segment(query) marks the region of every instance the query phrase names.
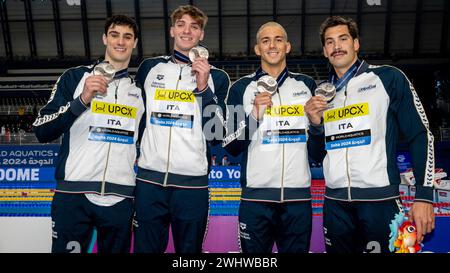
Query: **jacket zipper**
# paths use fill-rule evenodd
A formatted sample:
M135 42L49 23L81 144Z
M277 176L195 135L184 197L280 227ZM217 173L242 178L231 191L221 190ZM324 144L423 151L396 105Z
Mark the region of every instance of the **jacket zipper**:
M169 140L167 154L167 160L166 171L164 179L163 186L166 187L167 185L168 176L169 172L170 156L171 145L172 131L172 126L170 126L169 129ZM178 90L178 86L180 81L181 81L182 73L183 66L181 66L179 76L176 85L175 90Z
M281 184L280 201L283 202L284 202L284 168L285 150L285 144L282 144L282 158L281 175ZM277 94L278 94L280 106L282 106L282 102L280 93L278 90Z
M352 200L351 191L351 180L349 170L348 150L348 148L345 148L346 150L346 171L348 182L348 200L350 201ZM345 86L344 95L345 93L344 106L345 107L346 107L347 97L347 86Z
M111 146L111 142L109 142L108 145L108 149L106 159L106 163L103 175L103 178L101 188L101 196L104 196L105 190L105 184L106 174L108 167L109 163L109 159ZM120 82L120 78L116 86L115 93L115 103L117 103L117 93Z

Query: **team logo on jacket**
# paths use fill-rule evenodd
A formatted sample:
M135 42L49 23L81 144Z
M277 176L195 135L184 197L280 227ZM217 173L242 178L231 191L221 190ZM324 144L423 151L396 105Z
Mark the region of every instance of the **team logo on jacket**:
M266 110L263 123L261 127L263 135L262 140L262 144L286 144L291 143L306 142L305 122L303 105L283 105L277 106L268 107Z
M369 112L368 103L363 103L361 104L357 104L346 106L346 107L329 110L324 113L325 114L324 121L327 122L332 122L355 117L365 116L369 114Z
M99 114L111 115L116 116L130 118L135 118L137 109L134 107L125 105L117 104L102 102L94 101L92 104L92 112Z
M324 112L325 141L327 150L346 148L356 146L368 145L371 141L371 134L369 110L369 103L361 103L347 106L342 108L332 109Z
M376 88L376 85L375 84L371 84L371 85L364 87L362 87L358 89L358 93L359 93L371 90L372 89Z
M154 99L156 100L171 101L186 102L190 102L190 103L194 102L195 98L193 92L189 91L175 90L167 90L157 89L155 93L155 95Z
M91 141L109 142L125 144L133 144L134 142L135 122L137 114L137 108L131 106L111 103L103 102L94 100L92 101L91 112L92 116L91 123L89 127L89 135L88 139Z
M150 116L150 124L154 125L185 128L192 128L193 126L195 107L195 97L192 91L178 90L156 89L152 106L153 111Z
M308 94L306 91L302 90L303 91L295 92L293 93L293 97L298 97L303 96Z
M165 76L162 74L157 74L156 76L156 80L152 81L151 83L151 87L164 89L165 87L165 83L163 82L158 82L163 80Z
M287 106L278 106L268 107L266 110L265 114L269 116L304 116L303 106L301 105L289 105Z
M138 93L134 93L128 92L128 96L135 97L137 99L139 99L140 95Z

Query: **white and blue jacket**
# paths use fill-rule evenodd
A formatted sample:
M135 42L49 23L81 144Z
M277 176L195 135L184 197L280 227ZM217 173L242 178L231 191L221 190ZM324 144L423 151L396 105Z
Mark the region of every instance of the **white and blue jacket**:
M173 56L163 56L144 60L141 64L135 78L142 86L145 93L146 109L145 127L141 143L137 179L144 182L165 186L191 188L208 188L209 156L209 148L212 143L223 137L223 112L225 107L224 102L230 83L227 73L211 66L207 89L203 90L197 90L196 79L191 69L189 58L175 50ZM213 136L214 132L220 132L217 136Z
M308 156L309 145L308 126L308 120L305 115L303 107L310 97L316 86L315 81L308 76L289 72L286 67L277 78L278 90L272 97L272 106L267 108L262 120L257 122L251 113L253 108L253 101L257 93L257 82L259 78L268 74L260 68L254 73L244 77L235 82L230 89L227 99L227 130L228 134L223 143L224 147L230 154L235 155L242 153L241 174L242 200L253 201L278 202L301 201L310 200L311 196L310 192L311 178Z
M415 199L420 201L433 202L434 159L433 138L424 109L414 88L403 72L393 66L373 66L358 60L341 79L337 81L333 70L329 79L339 86L335 99L328 105L332 108L323 113L323 126L317 127L312 126L311 134L316 134L324 131L325 142L320 143L327 152L323 164L326 187L325 197L345 201L372 201L385 200L399 197L400 176L396 161L397 146L400 134L408 144L412 158L416 183L416 192Z
M88 106L84 105L80 98L86 78L92 74L93 66L81 66L66 70L60 77L54 87L49 101L39 112L38 116L33 125L36 136L41 143L49 142L63 136L58 158L55 175L57 182L56 191L74 193L94 193L102 195L113 195L130 198L134 197L135 179L134 165L136 156L136 142L138 138L139 124L144 111L141 90L128 75L127 68L118 72L108 87L106 96L97 94Z

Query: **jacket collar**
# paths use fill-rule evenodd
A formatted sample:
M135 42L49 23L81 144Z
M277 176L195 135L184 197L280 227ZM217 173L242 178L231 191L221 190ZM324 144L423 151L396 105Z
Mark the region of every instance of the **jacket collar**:
M178 51L174 49L173 52L172 57L172 61L176 63L177 61L180 62L187 64L190 64L191 62L189 58L189 57Z
M114 79L118 79L122 78L129 77L129 75L128 68L124 68L124 69L117 71L114 76Z
M365 62L358 59L357 60L345 73L340 79L333 68L330 70L329 77L329 81L334 85L335 85L337 91L341 90L344 86L345 87L352 78L362 73L364 71L361 71Z

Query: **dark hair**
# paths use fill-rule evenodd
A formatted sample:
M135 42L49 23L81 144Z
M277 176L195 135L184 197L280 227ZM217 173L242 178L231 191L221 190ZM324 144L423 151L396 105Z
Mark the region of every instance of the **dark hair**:
M322 46L326 45L325 44L325 33L327 29L333 27L341 25L346 25L352 38L355 39L359 38L359 32L358 27L356 23L353 19L349 18L345 18L340 16L332 16L330 17L329 17L321 24L319 34L320 34Z
M129 26L129 27L133 29L134 35L134 39L137 39L138 33L138 27L136 21L131 17L124 15L115 15L113 16L108 18L105 23L104 30L104 34L107 35L108 33L108 29L113 25Z
M183 5L185 6L180 6L172 12L171 17L170 15L171 19L172 26L175 25L175 22L186 14L190 16L194 21L200 25L201 29L204 29L207 23L208 19L207 15L201 10L198 8L192 5Z

